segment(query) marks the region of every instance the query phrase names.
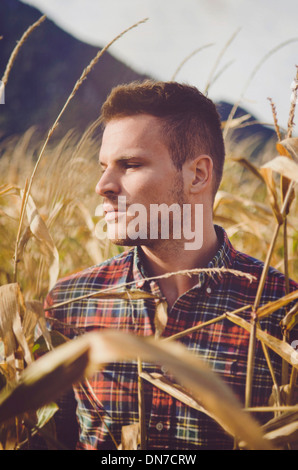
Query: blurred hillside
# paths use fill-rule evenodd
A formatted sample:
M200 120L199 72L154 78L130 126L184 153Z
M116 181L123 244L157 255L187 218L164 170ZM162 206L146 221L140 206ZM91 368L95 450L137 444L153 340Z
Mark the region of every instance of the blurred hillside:
M0 139L16 134L20 135L33 125L44 134L51 127L82 71L96 54L99 49L78 40L58 27L47 18L29 37L21 49L11 71L5 93L5 105L0 106ZM106 52L94 68L69 105L55 136L60 137L70 129L76 129L82 133L98 116L101 105L112 87L120 83L146 78ZM41 16L42 12L17 0L0 0L0 36L4 36L0 42L0 77L2 76L12 50L26 29ZM252 134L258 141L257 150L274 135L274 130L259 124L252 124L233 131L233 139L238 141L249 138ZM228 117L233 104L220 101L217 108L224 122ZM239 108L236 113L236 119L248 113L243 109ZM250 121L255 121L255 117L251 116Z
M76 81L90 61L98 52L98 48L86 44L76 39L58 27L47 18L29 37L21 49L11 71L5 93L5 104L0 107L0 133L2 137L14 134L21 134L32 126L37 126L42 131L46 131L51 126L70 93ZM117 84L145 78L109 54L105 53L89 75L86 81L70 104L61 124L64 131L74 127L84 132L87 125L98 117L101 104L111 88ZM0 0L0 36L4 36L0 43L0 77L2 76L11 53L16 44L26 29L43 14L37 10L16 0Z

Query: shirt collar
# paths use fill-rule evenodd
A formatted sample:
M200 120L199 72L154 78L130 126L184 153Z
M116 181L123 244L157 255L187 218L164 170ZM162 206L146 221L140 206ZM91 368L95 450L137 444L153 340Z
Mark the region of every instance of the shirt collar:
M218 225L214 225L220 245L219 249L213 258L206 267L211 269L216 268L224 268L228 269L232 267L235 256L235 251L224 229ZM149 277L146 273L143 261L142 260L142 251L140 247L136 247L132 250L133 256L133 279L140 282L137 283L139 287L143 287L147 281L143 280ZM221 279L217 276L210 276L203 272L198 275L198 285L201 286L208 280L208 283L214 281L212 282L218 283Z

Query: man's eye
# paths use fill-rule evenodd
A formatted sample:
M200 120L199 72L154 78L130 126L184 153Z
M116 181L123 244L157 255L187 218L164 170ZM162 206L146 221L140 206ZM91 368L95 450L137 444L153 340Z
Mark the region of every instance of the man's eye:
M125 166L126 169L131 169L138 168L142 165L141 164L135 163L126 163Z

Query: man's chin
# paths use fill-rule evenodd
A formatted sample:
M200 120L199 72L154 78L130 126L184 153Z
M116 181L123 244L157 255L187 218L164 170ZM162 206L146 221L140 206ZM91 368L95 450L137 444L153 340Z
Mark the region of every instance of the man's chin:
M127 247L144 245L146 244L146 240L139 239L133 240L128 238L124 239L123 238L119 239L113 239L109 238L109 241L114 244L120 246L127 246Z

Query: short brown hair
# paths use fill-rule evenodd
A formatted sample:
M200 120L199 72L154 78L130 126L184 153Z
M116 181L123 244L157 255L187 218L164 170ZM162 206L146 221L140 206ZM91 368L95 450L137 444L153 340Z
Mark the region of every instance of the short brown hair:
M175 82L165 82L149 80L138 82L116 86L111 92L101 109L101 116L103 124L107 124L111 119L139 114L147 114L161 118L163 135L172 157L173 163L180 171L185 161L194 158L198 153L207 154L212 158L214 170L214 194L218 189L222 176L225 154L224 144L220 120L215 104L195 87Z

